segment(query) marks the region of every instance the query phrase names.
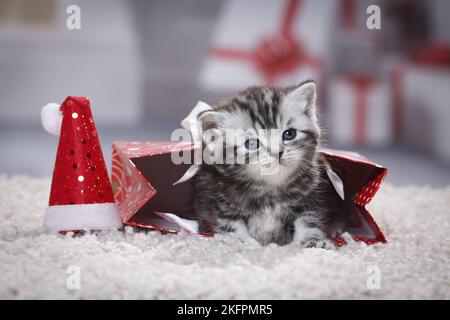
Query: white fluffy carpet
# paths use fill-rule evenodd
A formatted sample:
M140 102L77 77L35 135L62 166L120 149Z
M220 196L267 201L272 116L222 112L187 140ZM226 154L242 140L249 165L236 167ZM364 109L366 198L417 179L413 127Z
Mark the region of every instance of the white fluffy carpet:
M90 234L79 237L44 232L41 225L48 198L50 181L21 177L0 177L0 298L9 299L36 298L40 299L55 298L73 299L112 298L213 298L236 299L333 298L404 298L450 298L450 188L440 189L384 186L371 204L370 209L387 237L389 244L370 246L354 243L335 251L320 249L302 249L295 245L262 247L253 241L243 243L229 236L218 236L209 239L185 235L162 235L157 232L135 233L128 227L126 232L105 232L98 235ZM69 275L67 267L74 264L80 268L80 289L69 290L66 284ZM367 288L368 266L379 267L381 276L380 289Z

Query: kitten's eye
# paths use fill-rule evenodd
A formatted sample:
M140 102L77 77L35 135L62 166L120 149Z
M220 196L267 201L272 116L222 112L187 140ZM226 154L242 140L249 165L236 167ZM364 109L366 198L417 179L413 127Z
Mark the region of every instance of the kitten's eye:
M294 129L289 129L284 131L282 137L283 141L288 141L292 140L296 137L297 133L298 132Z
M250 138L252 139L247 139L245 142L245 147L249 150L257 150L259 147L259 141L258 139Z

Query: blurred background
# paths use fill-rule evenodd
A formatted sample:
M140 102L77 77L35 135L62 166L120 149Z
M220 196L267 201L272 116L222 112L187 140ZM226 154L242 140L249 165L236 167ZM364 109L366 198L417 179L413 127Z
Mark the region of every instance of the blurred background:
M67 95L89 96L107 163L111 158L111 145L113 140L166 140L199 99L213 104L218 98L249 86L264 84L279 85L294 84L306 79L314 79L318 85L321 122L326 131L325 146L357 151L391 169L387 181L396 185L427 185L438 187L450 185L450 1L446 0L215 0L154 1L134 0L36 0L0 0L0 174L24 174L40 177L51 177L58 141L40 127L40 108L48 102L62 102ZM80 29L70 27L73 17L72 4L80 8Z

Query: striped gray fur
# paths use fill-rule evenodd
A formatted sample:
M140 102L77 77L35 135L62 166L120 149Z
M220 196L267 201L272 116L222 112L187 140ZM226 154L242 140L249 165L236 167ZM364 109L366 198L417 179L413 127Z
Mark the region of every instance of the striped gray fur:
M307 246L329 246L329 240L341 232L347 222L345 213L350 210L351 202L340 199L330 182L326 173L326 166L323 156L318 151L321 134L316 115L316 90L314 82L308 81L297 86L284 88L268 87L251 87L214 105L212 110L203 112L199 116L203 130L214 129L225 135L227 129L240 129L247 133L237 141L231 142L226 139L219 146L226 155L245 156L245 163L202 164L199 171L194 178L194 204L202 232L234 232L240 235L251 236L264 245L271 243L282 245L295 241ZM256 138L261 144L258 150L252 151L245 148L243 142L250 138ZM273 172L255 160L257 156L277 165ZM282 140L283 131L294 128L296 136L292 141ZM278 129L272 133L258 130L262 129ZM256 135L247 132L252 130L256 131Z

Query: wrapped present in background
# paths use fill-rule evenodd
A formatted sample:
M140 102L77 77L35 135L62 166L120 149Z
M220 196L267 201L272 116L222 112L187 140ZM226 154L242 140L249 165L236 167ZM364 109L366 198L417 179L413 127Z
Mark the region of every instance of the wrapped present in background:
M198 227L193 209L191 177L195 174L194 166L190 166L194 161L194 147L191 143L169 142L114 142L113 147L112 182L115 197L124 223L129 225L148 228L166 232L177 232L184 230L194 234L198 234ZM332 172L330 179L341 197L353 200L354 205L348 213L351 222L346 231L357 241L363 241L369 244L386 241L382 232L365 207L371 200L378 190L383 179L387 173L387 169L369 161L360 155L353 153L328 150L322 151L330 165ZM338 238L334 241L339 245L345 244L345 239ZM177 161L182 158L186 161Z
M390 144L393 141L392 102L391 90L388 81L384 82L369 75L348 75L337 79L330 85L328 99L329 139L341 145L349 145L353 144L378 146Z
M200 85L206 89L220 91L241 89L251 85L266 84L292 84L308 79L319 81L322 75L323 65L331 51L330 47L338 2L331 0L316 1L308 0L288 0L284 1L258 0L247 1L229 0L224 5L211 42L208 56L204 63L200 76Z
M412 55L410 59L401 64L395 64L392 68L391 73L392 85L394 96L394 106L398 131L397 133L402 142L417 149L429 152L437 156L446 163L450 165L450 127L448 123L450 116L450 109L446 107L450 98L450 47L443 44L432 44Z

